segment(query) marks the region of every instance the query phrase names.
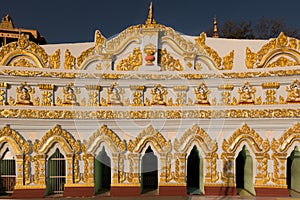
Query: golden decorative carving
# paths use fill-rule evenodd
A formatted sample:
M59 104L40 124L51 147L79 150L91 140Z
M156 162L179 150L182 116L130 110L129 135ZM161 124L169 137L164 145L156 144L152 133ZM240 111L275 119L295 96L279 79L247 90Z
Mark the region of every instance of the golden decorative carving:
M147 19L145 23L146 24L142 26L145 28L151 28L155 27L156 23L155 18L154 20L153 9L152 3L151 1L148 11L148 15Z
M36 66L26 59L25 58L21 58L17 60L10 63L9 66L13 66L24 67L34 68L38 67Z
M161 86L161 84L157 84L153 87L155 88L151 90L152 98L152 100L151 104L154 105L166 105L166 96L168 93L166 89Z
M17 88L16 89L16 105L33 105L32 98L33 100L33 94L35 93L35 89L30 87L26 82L24 82Z
M49 58L49 68L57 69L60 68L60 49L57 50L53 53L55 54L50 55Z
M278 82L265 82L267 83L262 83L262 88L265 89L272 89L270 88L278 89L280 87L280 83Z
M146 65L153 65L154 60L155 62L155 58L154 54L156 53L156 49L155 45L152 44L152 43L148 43L150 44L145 45L144 51L146 54L145 58L144 58L146 62Z
M137 70L140 65L141 67L142 63L142 54L140 50L140 48L135 48L131 54L126 58L121 60L117 66L116 65L117 70L122 71L126 71Z
M46 132L41 139L42 140L35 140L34 144L33 145L33 151L38 154L45 154L52 145L54 141L55 142L58 141L63 147L66 153L79 153L81 149L81 145L79 140L76 141L72 135L72 134L68 132L64 129L62 129L60 125L56 124L53 128Z
M194 89L194 93L196 94L196 100L195 104L206 105L210 105L208 97L209 93L210 95L210 91L207 87L203 82L201 82L198 87Z
M133 152L139 153L145 146L148 142L152 143L153 147L157 150L158 153L163 154L161 153L166 153L171 151L171 142L170 140L166 140L164 136L153 128L150 124L149 126L137 135L133 141L131 140L129 140L128 145L128 151Z
M204 32L200 34L200 36L195 39L196 44L198 49L198 53L203 54L206 56L207 56L212 60L214 64L213 64L216 69L223 70L225 69L226 70L232 69L234 53L234 51L231 51L226 57L225 55L222 62L222 59L215 50L210 47L206 45L205 40L206 42L206 35ZM221 67L221 64L223 64L224 67Z
M80 56L77 57L77 65L78 69L83 69L84 67L85 66L81 66L84 61L89 57L93 55L95 48L96 47L90 47L92 48L88 48L88 49L83 51L80 55Z
M72 106L77 106L80 104L77 101L78 98L77 97L80 92L80 89L74 86L74 83L70 83L66 85L67 86L63 88L63 98L62 105L70 106L74 105Z
M133 102L129 105L134 106L144 106L143 99L143 93L140 91L134 91L133 94Z
M17 43L18 45L21 49L25 49L29 46L29 42L28 38L26 38L25 34L22 33L19 38Z
M226 84L224 85L219 85L218 88L220 90L233 90L234 86L231 84Z
M179 91L181 92L177 92L176 95L177 95L176 102L174 105L177 106L181 106L185 105L186 99L186 91Z
M55 86L52 84L38 84L39 89L44 90L42 93L42 101L41 105L44 106L51 106L55 105L53 103L52 96L53 98L53 91Z
M223 57L223 64L224 68L222 69L227 70L231 70L233 66L234 52L234 50L232 50L229 54Z
M116 82L114 83L108 88L107 87L107 92L108 96L107 105L123 105L122 99L121 95L122 97L124 93L124 90L120 88L118 84Z
M230 119L249 118L300 118L300 109L287 108L263 109L239 109L217 110L182 110L179 108L173 107L169 110L130 110L126 111L120 110L113 110L82 111L78 110L76 111L72 109L66 110L52 110L32 109L24 108L20 108L16 109L0 109L0 118L17 118L40 119L167 119L211 119L226 118Z
M270 40L267 44L263 45L261 49L256 53L252 52L247 46L246 51L246 64L247 68L254 68L255 64L257 68L272 67L277 67L292 66L299 65L300 55L300 53L297 48L297 44L299 40L297 40L294 38L290 38L286 36L283 32L281 32L278 37L278 38ZM270 62L275 59L278 58L275 62ZM287 58L291 58L293 60L291 60Z
M298 80L294 80L290 85L289 88L287 85L286 90L288 92L286 102L289 103L299 103L300 101L300 84Z
M278 104L277 100L276 102L276 96L275 98L276 91L272 89L269 89L265 91L266 96L265 100L266 98L266 101L262 103L265 104Z
M85 87L88 91L89 98L88 103L87 105L90 106L99 106L100 104L98 98L99 100L99 92L101 88L99 85L86 85Z
M280 185L286 187L286 165L288 153L292 146L296 141L299 141L300 135L300 124L296 123L293 127L284 132L281 137L277 140L273 137L272 144L272 149L274 153L273 153L272 157L274 164L274 172L272 178L272 182L278 185Z
M65 53L64 68L68 70L73 69L74 65L75 66L76 59L72 54L71 56L71 52L67 49L66 49Z
M251 86L249 82L245 82L243 86L242 87L238 89L238 93L240 94L239 98L239 102L237 103L242 104L254 104L256 99L255 97L256 89Z
M184 155L185 159L181 159L178 156L176 162L175 160L176 165L183 165L184 167L186 156L188 153L188 149L195 143L198 145L205 154L206 165L205 168L206 169L205 180L206 183L213 183L217 181L219 179L215 164L218 157L216 153L217 149L217 143L214 139L213 141L210 136L201 128L197 125L195 124L192 128L187 130L179 139L175 138L174 145L174 149L181 154L178 155ZM175 170L174 174L177 179L183 179L184 181L184 177L178 178L179 174L184 175L184 168L176 168L175 166Z
M101 128L96 130L90 138L89 136L89 138L85 144L89 153L94 153L96 152L96 148L98 148L101 142L105 142L112 151L112 152L116 153L119 152L125 152L126 150L126 142L125 140L121 140L119 136L105 125L102 125Z
M98 53L102 53L102 51L104 48L106 44L106 39L101 33L99 30L96 30L95 33L95 48L97 49ZM80 66L79 63L78 65Z
M168 53L166 49L161 49L159 52L159 64L161 65L161 69L164 71L170 70L171 71L182 71L183 69L183 67L179 60L180 59L175 59Z
M271 147L268 139L263 140L263 138L246 124L244 124L241 128L237 129L228 140L224 139L222 144L222 148L224 152L220 155L223 161L223 170L221 179L225 182L234 183L233 162L237 153L237 148L243 144L241 143L246 143L247 145L256 156L256 165L257 172L255 176L255 184L259 184L258 185L267 183L270 179L270 175L267 170L268 169L267 165L268 165L269 154L267 153Z

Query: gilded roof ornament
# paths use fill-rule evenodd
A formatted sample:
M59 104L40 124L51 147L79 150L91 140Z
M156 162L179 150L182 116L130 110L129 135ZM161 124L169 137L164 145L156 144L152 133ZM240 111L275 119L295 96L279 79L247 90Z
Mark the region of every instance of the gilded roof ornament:
M262 46L258 52L252 52L247 46L246 51L246 68L266 68L277 67L294 66L300 64L300 53L298 45L300 41L294 38L287 37L282 31L276 39L272 39L266 44Z
M213 38L219 38L218 32L217 21L216 17L214 17L213 28Z
M104 48L106 44L106 39L101 33L99 30L96 30L95 33L95 44L96 50L99 54L103 52L102 51Z
M3 29L14 29L14 25L12 20L10 16L7 14L6 16L2 18L2 20L0 24L0 28Z
M153 15L153 8L152 1L151 1L148 11L148 17L145 23L147 26L152 27L155 23L156 25L156 22Z

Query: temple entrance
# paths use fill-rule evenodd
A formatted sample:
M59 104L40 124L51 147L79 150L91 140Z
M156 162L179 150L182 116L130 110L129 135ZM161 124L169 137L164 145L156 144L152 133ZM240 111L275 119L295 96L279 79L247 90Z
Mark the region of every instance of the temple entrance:
M95 183L94 193L97 194L102 194L106 193L110 191L111 181L111 160L107 154L104 147L103 147L101 151L95 159L94 165Z
M16 163L13 155L11 151L7 148L3 155L2 156L0 162L0 195L11 195L13 192L14 187L16 183Z
M60 152L57 148L53 155L49 158L47 166L47 178L46 187L47 187L46 191L46 195L59 195L63 194L64 190L64 185L66 181L66 162L64 157Z
M287 159L287 183L289 191L291 196L298 197L300 196L300 167L299 169L300 163L300 153L298 148L297 145L293 151L292 151L290 156Z
M200 161L199 152L196 146L194 146L189 155L187 161L187 193L190 194L201 194L200 189Z
M146 151L144 156L142 157L141 166L141 193L145 193L154 192L158 189L158 160L151 148L150 146L149 146Z
M243 196L254 196L255 192L253 182L253 162L250 153L245 145L244 144L243 148L236 159L235 163L236 169L236 177L235 175L236 181L236 187L238 195Z

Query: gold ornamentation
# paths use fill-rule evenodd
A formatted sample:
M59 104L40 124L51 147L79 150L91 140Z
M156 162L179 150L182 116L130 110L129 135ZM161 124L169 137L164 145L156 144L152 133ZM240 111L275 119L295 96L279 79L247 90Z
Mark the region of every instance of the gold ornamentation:
M105 142L112 151L112 152L116 153L119 152L125 152L126 150L126 142L125 140L121 140L119 136L105 125L102 125L101 128L96 130L93 134L88 140L85 144L89 153L94 153L96 152L96 148L98 148L101 142Z
M287 160L286 157L288 156L287 154L290 148L292 147L293 143L300 139L300 124L296 123L293 127L284 132L281 137L277 140L273 137L272 145L272 149L274 153L273 152L272 158L274 162L274 172L272 178L272 182L276 184L281 186L286 187L286 165Z
M77 101L78 98L77 97L80 92L80 89L74 86L74 83L70 83L66 85L67 86L63 88L63 100L62 105L70 106L74 105L72 106L77 106L80 104Z
M21 58L15 61L10 63L9 66L13 66L24 67L34 68L38 67L36 66L26 59L25 58Z
M65 53L64 68L68 70L73 69L74 65L75 66L76 59L72 54L71 56L71 52L67 49L66 49Z
M207 87L203 82L201 82L198 87L194 89L194 93L196 94L196 99L197 99L195 103L195 104L204 105L210 105L209 101L208 97L209 98L210 91Z
M29 45L29 41L27 37L26 39L26 35L25 37L24 33L22 33L19 38L17 43L18 45L21 49L26 49Z
M133 102L129 105L134 106L144 106L143 99L143 95L142 91L134 91L133 94Z
M60 68L60 49L59 49L55 51L54 54L49 56L49 68L57 69Z
M184 91L180 91L182 92L177 92L177 94L176 103L173 105L177 106L181 106L185 105L186 97L186 92Z
M140 48L135 48L131 54L126 58L121 60L117 66L116 65L117 70L121 71L125 71L138 70L138 67L142 65L142 54L140 50Z
M80 56L77 57L77 65L78 69L82 69L85 67L81 65L83 64L82 63L89 57L93 55L95 47L90 47L92 48L88 48L88 49L83 51L80 55Z
M300 101L300 84L298 80L294 80L290 85L289 88L287 85L286 90L288 92L286 102L289 103L299 103Z
M159 154L166 153L171 151L171 142L170 140L166 140L164 136L156 130L150 125L148 127L138 134L134 140L129 140L128 145L128 151L130 152L134 152L139 153L145 146L149 141L157 151Z
M182 71L183 69L183 67L179 60L180 59L175 59L168 53L166 49L161 49L159 52L159 63L161 66L162 71Z
M233 163L236 153L238 147L242 145L242 143L246 143L247 145L256 156L256 160L257 167L256 165L257 172L255 176L255 184L259 184L258 185L267 183L271 179L267 169L269 154L267 153L271 147L268 139L263 140L263 138L246 124L244 124L241 128L237 129L228 140L224 139L222 144L222 148L224 152L220 155L223 161L223 167L224 171L221 173L222 177L221 179L225 182L234 183Z
M267 44L263 45L261 49L256 53L252 52L247 46L246 51L246 64L247 68L254 68L254 65L256 65L256 68L273 67L277 67L292 66L299 65L300 52L297 48L297 43L299 43L299 41L294 38L290 38L286 36L283 32L281 32L278 37L278 38L270 40ZM271 63L271 61L275 59L275 58L279 58L277 60ZM291 58L293 60L291 60L287 58Z
M98 106L100 105L98 100L99 98L99 92L101 88L99 85L86 85L85 87L88 91L89 98L88 102L88 106Z
M52 84L40 84L38 85L39 89L44 90L42 93L42 97L43 96L41 105L44 106L51 106L55 105L53 103L52 96L53 98L53 91L55 86Z
M222 69L227 70L231 70L233 66L234 52L234 50L232 50L229 54L223 57L223 64L224 68Z
M278 82L265 82L267 83L262 83L262 88L265 89L273 89L271 88L278 89L280 87L280 83Z
M263 104L278 104L277 100L276 102L276 96L275 98L276 91L272 89L269 89L265 91L266 95L266 102L263 102Z
M192 128L187 130L179 139L176 138L174 142L174 148L177 152L181 153L176 155L184 155L184 159L180 159L180 157L178 157L174 164L181 166L185 164L186 155L188 154L188 149L194 144L192 143L197 143L198 145L205 154L206 165L205 170L206 168L205 181L207 183L213 183L217 181L219 179L215 164L218 157L216 153L217 149L217 143L214 139L213 141L210 136L201 128L197 125L193 125L193 127ZM184 176L180 178L179 174L184 175L184 168L176 168L175 166L175 171L174 173L176 178L185 180Z
M101 33L99 30L96 30L95 33L95 48L97 49L98 53L98 54L102 53L102 52L105 47L106 43L106 39ZM79 63L78 65L80 66Z
M152 3L151 1L148 11L148 16L144 26L142 27L147 28L151 28L155 27L156 23L155 18L154 20L153 9Z
M156 53L156 48L152 43L148 43L150 44L145 45L144 51L146 54L145 58L144 58L146 62L146 65L153 65L154 60L155 62L155 58L154 54Z
M33 151L38 154L45 154L48 150L52 146L53 142L57 142L63 145L63 149L65 150L65 153L70 153L70 154L74 153L79 153L81 149L81 145L79 140L75 140L71 133L67 132L67 130L63 129L62 129L60 125L56 124L53 128L46 132L41 139L42 140L35 140L33 147Z
M114 83L108 88L107 89L108 98L107 103L109 105L123 105L121 95L123 96L124 92L124 90L120 88L118 84L116 82Z
M242 87L238 89L238 93L240 94L239 98L239 102L237 103L242 104L254 104L256 99L255 97L256 89L251 86L249 82L246 82Z
M166 89L161 86L161 84L156 84L154 88L154 89L151 90L152 97L152 101L151 104L154 105L166 105L166 96L168 93Z
M17 88L16 89L16 105L33 105L32 98L33 100L33 94L35 93L35 89L30 87L26 82L24 82Z

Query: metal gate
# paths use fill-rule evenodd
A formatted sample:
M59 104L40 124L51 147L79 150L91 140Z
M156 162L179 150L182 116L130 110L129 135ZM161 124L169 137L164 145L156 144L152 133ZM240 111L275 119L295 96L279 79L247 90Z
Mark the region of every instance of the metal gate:
M7 149L0 161L0 191L1 195L9 195L13 193L13 191L16 181L16 163L12 153Z
M66 162L64 157L57 148L55 152L49 159L48 163L48 167L47 190L49 195L54 194L62 194L64 191L64 185L66 181L66 177L65 179L66 173Z

